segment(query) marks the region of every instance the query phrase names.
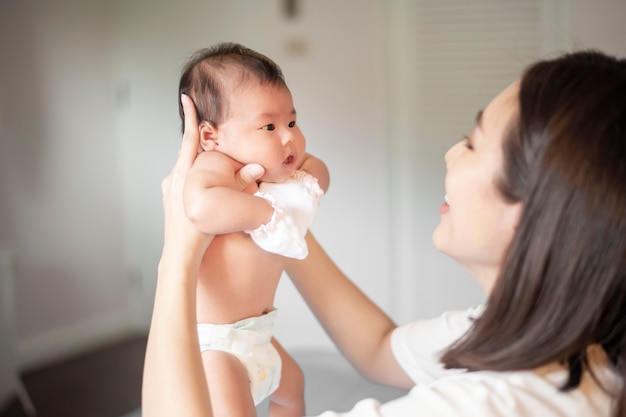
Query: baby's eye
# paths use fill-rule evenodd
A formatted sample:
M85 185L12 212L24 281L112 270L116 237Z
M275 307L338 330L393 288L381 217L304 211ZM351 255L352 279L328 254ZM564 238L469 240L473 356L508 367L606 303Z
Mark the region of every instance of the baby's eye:
M273 124L269 124L265 126L262 128L265 130L271 131L275 130L275 125Z
M296 122L295 121L291 121L293 122L290 122L288 126L291 128L293 128L295 126Z

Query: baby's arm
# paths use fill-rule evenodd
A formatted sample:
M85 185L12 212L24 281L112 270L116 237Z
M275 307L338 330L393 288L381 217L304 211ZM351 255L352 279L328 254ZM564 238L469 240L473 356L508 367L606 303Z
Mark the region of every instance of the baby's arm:
M299 169L304 171L316 178L321 189L326 193L330 184L330 176L329 171L326 165L323 161L319 159L314 156L307 153L304 158L299 168Z
M235 182L235 173L242 165L220 152L208 151L200 153L188 174L184 186L184 205L186 214L195 226L204 233L211 234L222 234L254 229L269 221L273 212L273 208L267 200L254 196L247 192L239 191L240 187ZM256 188L256 183L250 186Z

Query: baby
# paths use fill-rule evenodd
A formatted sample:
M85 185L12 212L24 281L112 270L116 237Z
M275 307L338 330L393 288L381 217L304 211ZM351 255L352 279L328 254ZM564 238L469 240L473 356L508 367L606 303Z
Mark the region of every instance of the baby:
M271 335L276 314L273 302L286 257L301 259L308 255L304 236L315 215L319 200L329 186L329 173L323 162L305 152L305 139L296 122L296 114L291 95L279 67L267 57L241 45L226 43L199 51L190 58L183 71L178 90L192 98L198 111L201 150L185 182L184 199L186 214L200 231L216 235L205 254L200 267L197 294L198 333L214 416L255 416L255 406L270 395L270 413L272 417L304 415L303 375L297 364ZM235 174L243 165L258 163L265 171L260 181L241 192L234 182Z

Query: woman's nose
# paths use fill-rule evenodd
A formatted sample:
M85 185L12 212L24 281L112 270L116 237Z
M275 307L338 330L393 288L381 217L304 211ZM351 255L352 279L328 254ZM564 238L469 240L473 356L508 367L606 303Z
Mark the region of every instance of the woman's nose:
M449 148L444 157L444 161L445 161L447 167L449 167L451 163L455 160L461 148L463 142L461 141Z

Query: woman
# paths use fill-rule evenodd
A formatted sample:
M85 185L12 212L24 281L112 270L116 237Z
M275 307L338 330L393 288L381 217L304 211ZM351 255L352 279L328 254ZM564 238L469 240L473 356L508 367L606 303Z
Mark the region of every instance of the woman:
M347 415L372 416L452 416L626 416L626 125L626 63L594 52L582 52L535 64L480 112L473 134L447 152L446 201L441 208L441 221L432 237L437 248L462 264L485 290L489 302L483 307L398 327L342 274L309 233L309 256L303 261L290 261L287 272L340 349L363 374L376 381L413 388L407 396L383 405L371 400L361 402ZM206 386L192 365L199 360L194 344L193 292L199 254L209 239L192 231L180 210L180 184L192 159L197 132L186 132L181 156L165 189L166 237L158 286L173 286L179 293L164 294L158 287L154 319L147 355L144 412L151 416L156 406L193 407L196 414L176 412L180 415L208 415ZM158 336L179 326L186 341L158 340ZM170 381L157 369L156 359L175 381ZM170 398L157 398L158 388L170 394ZM175 241L185 249L173 248Z

